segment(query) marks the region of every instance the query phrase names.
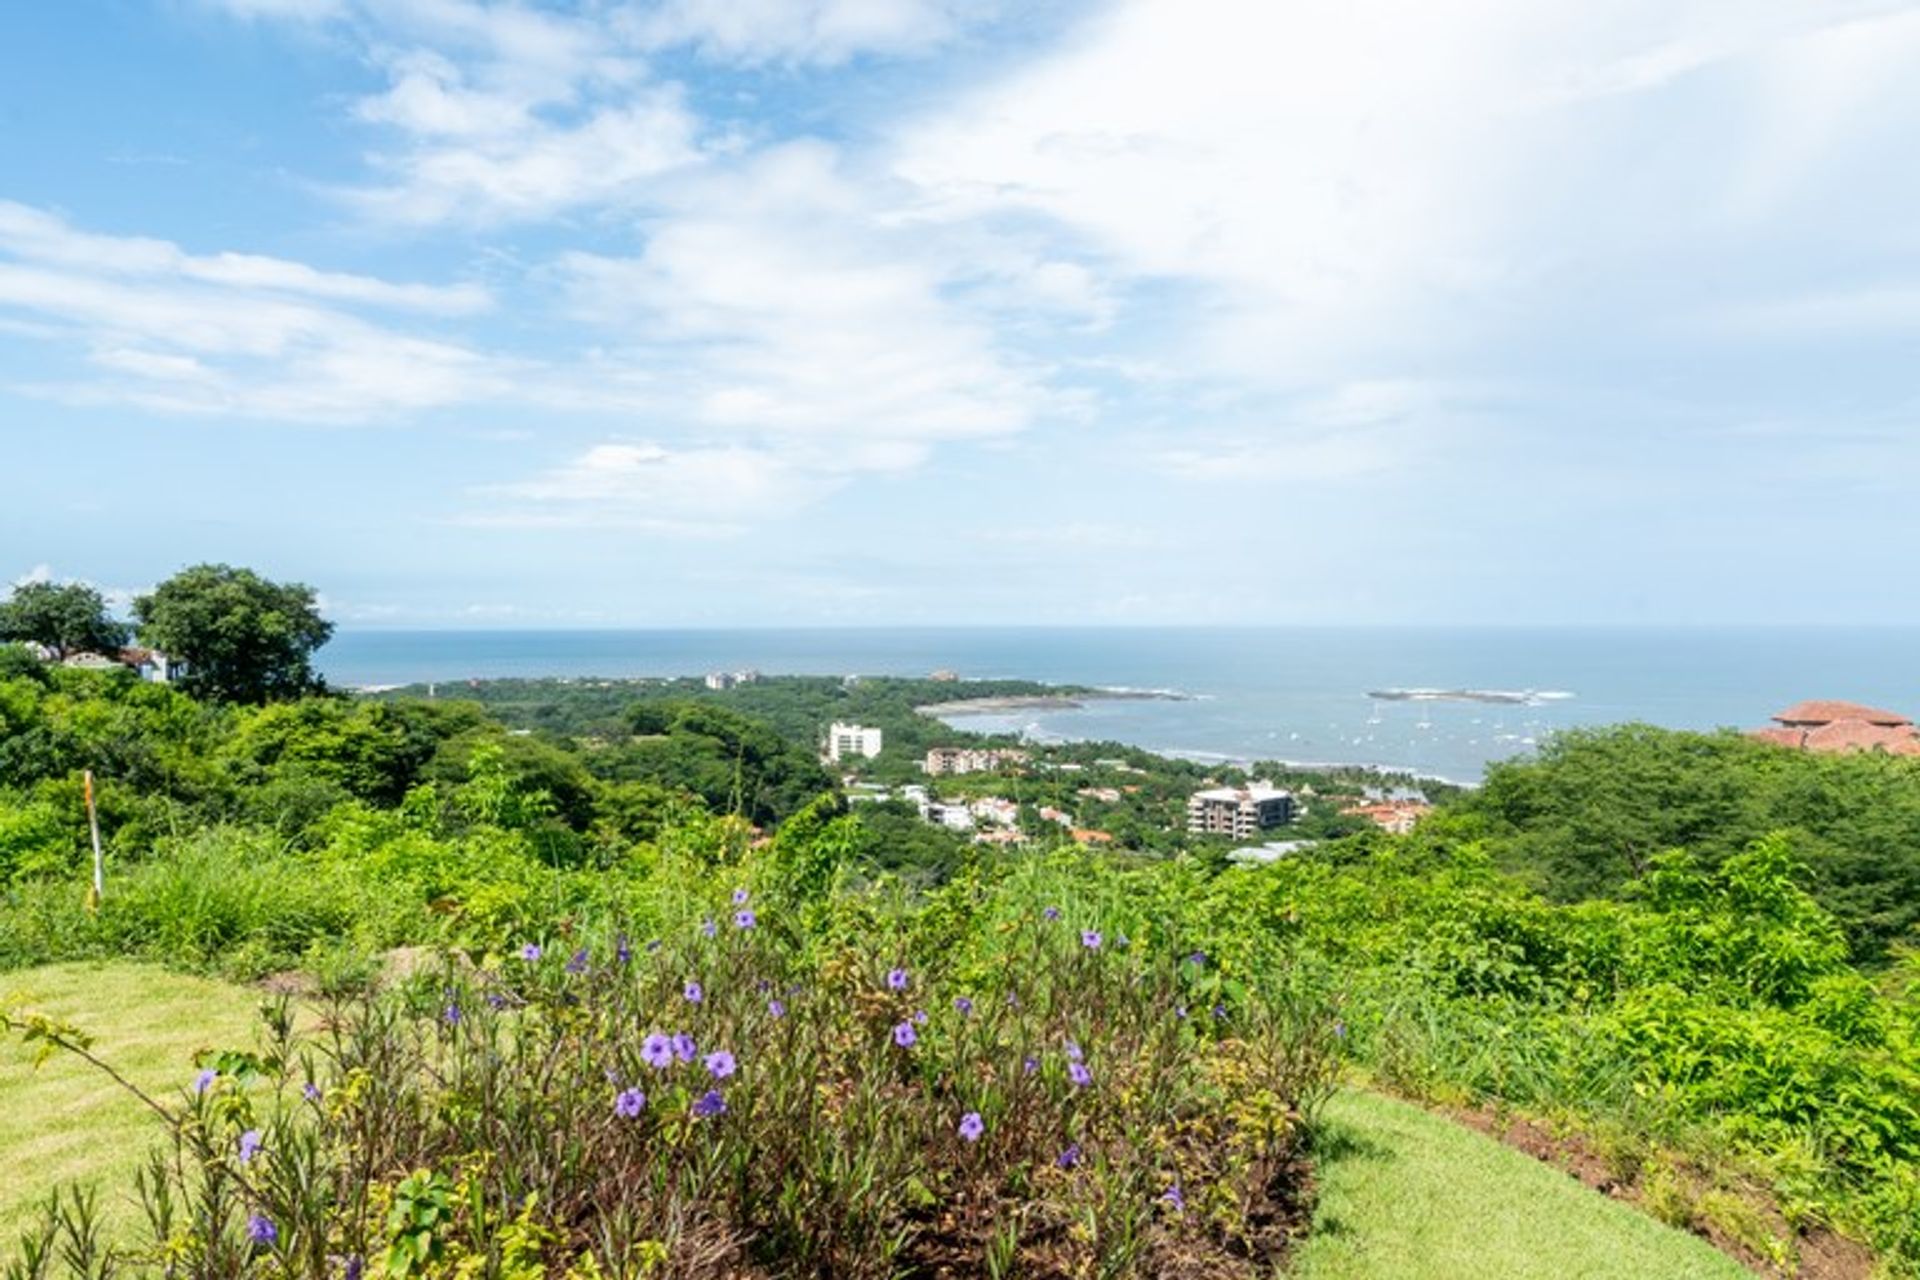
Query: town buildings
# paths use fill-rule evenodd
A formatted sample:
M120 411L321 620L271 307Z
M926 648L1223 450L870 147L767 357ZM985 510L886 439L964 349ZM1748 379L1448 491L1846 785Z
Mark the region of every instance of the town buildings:
M937 747L929 750L922 763L923 771L932 776L953 775L992 771L1027 762L1029 754L1024 750L1000 748Z
M750 669L736 672L717 671L707 674L704 678L705 688L716 691L724 691L738 686L756 683L761 678L758 671Z
M1432 811L1432 806L1423 802L1408 800L1384 800L1345 806L1338 811L1343 815L1365 818L1384 831L1395 834L1405 834L1411 831L1420 819Z
M882 749L882 729L838 722L834 722L829 726L824 754L827 761L835 764L855 756L870 759L879 755Z
M1187 830L1194 834L1216 834L1244 840L1251 838L1261 831L1291 822L1295 803L1291 793L1257 782L1241 788L1224 787L1198 791L1189 799L1187 809Z

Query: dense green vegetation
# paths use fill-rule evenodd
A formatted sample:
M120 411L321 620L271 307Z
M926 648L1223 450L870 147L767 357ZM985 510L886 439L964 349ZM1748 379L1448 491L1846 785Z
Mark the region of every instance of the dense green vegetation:
M1409 838L1359 831L1264 868L1229 867L1210 851L986 850L883 803L847 807L809 749L734 705L676 687L626 702L614 720L565 719L566 735L504 724L473 701L307 697L254 707L200 701L123 673L48 669L15 653L0 664L0 969L87 957L136 956L245 976L298 967L334 989L353 989L389 947L426 942L464 956L443 984L510 972L515 947L539 940L556 956L585 944L602 963L618 933L683 940L703 914L725 921L724 890L738 883L778 912L782 965L813 973L834 955L885 940L962 992L1012 970L1011 938L1053 909L1149 966L1196 952L1179 1006L1219 1036L1274 1002L1277 975L1300 1000L1337 1003L1341 1050L1370 1078L1417 1099L1538 1114L1585 1136L1668 1221L1711 1228L1786 1266L1805 1231L1831 1226L1870 1242L1894 1275L1920 1276L1920 972L1914 924L1920 770L1909 760L1804 755L1732 738L1629 727L1566 736L1533 761L1499 766L1482 790L1452 797ZM1188 765L1081 745L1033 762L1026 806L1091 786L1182 787ZM97 914L85 911L81 768L98 775L109 889ZM730 1202L726 1221L766 1231L746 1202Z
M1920 921L1920 762L1873 752L1838 755L1788 751L1735 734L1680 733L1638 725L1563 733L1545 745L1538 760L1495 765L1482 789L1463 799L1460 811L1485 819L1484 834L1496 862L1562 902L1615 894L1653 870L1660 855L1683 848L1706 868L1715 868L1770 832L1783 832L1793 859L1806 868L1808 889L1843 924L1856 957L1877 965L1897 944L1914 942Z

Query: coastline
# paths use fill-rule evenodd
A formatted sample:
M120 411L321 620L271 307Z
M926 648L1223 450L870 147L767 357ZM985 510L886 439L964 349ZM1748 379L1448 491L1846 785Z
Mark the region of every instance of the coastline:
M1192 701L1194 696L1170 690L1141 690L1118 688L1096 688L1091 690L1066 693L967 698L916 706L916 713L938 719L997 714L1027 710L1048 711L1068 711L1084 709L1086 703L1093 701Z

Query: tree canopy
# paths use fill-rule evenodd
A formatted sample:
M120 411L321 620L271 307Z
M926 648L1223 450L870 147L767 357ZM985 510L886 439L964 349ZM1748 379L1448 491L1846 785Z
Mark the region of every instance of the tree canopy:
M311 663L311 654L330 638L334 627L319 614L314 588L299 583L274 583L247 569L209 563L185 569L133 603L142 641L164 651L185 665L175 682L193 696L224 702L255 704L295 697L324 688Z
M15 586L10 598L0 603L0 640L36 643L53 649L63 656L85 651L113 653L126 644L128 627L110 616L100 591L83 583L34 582Z

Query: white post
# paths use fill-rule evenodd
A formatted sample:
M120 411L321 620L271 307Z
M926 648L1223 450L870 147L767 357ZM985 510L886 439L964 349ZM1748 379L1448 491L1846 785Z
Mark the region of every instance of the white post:
M89 909L97 911L104 895L104 871L102 850L94 794L94 784L92 771L87 769L84 773L85 799L89 821L93 858L93 880L88 903Z

